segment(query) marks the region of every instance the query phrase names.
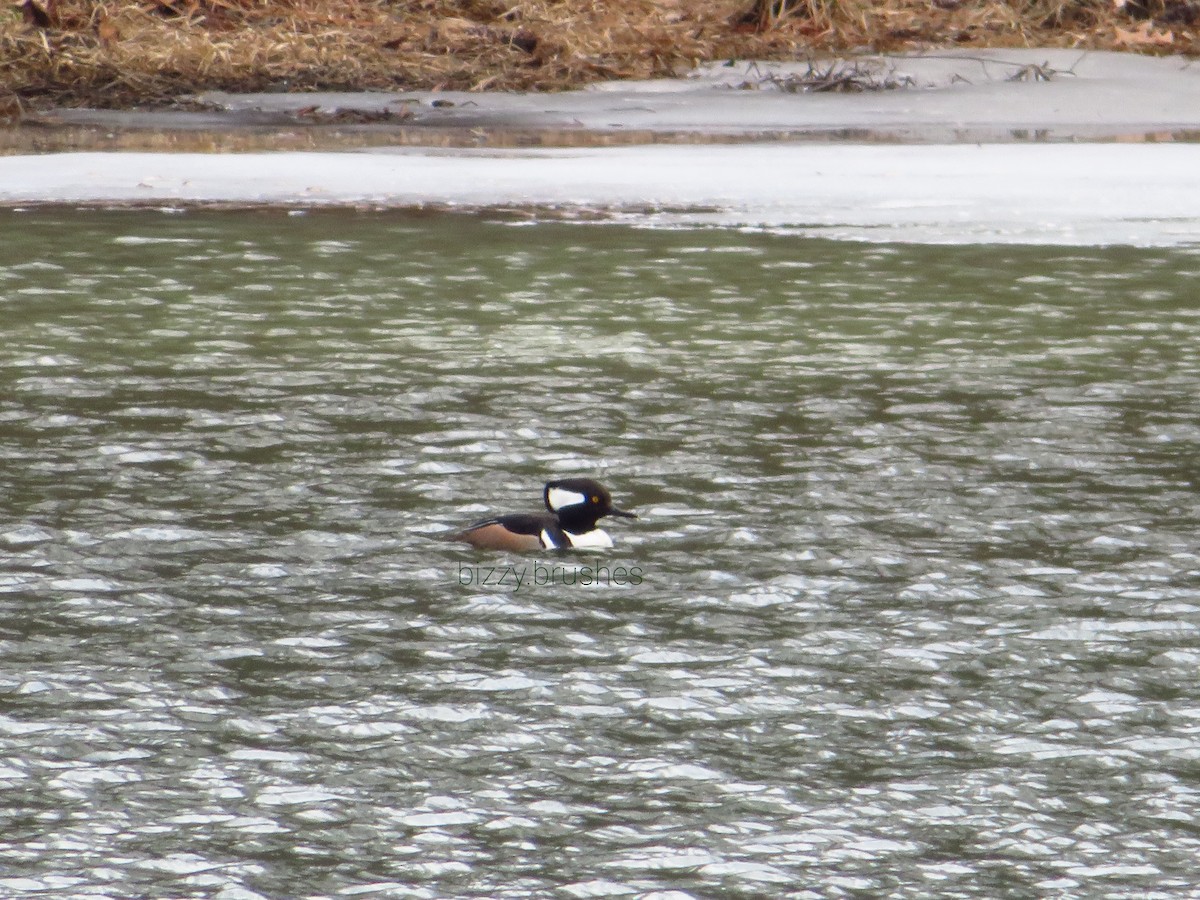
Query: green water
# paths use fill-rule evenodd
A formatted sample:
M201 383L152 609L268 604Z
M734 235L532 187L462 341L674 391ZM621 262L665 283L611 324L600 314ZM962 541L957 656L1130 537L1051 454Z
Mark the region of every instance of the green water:
M111 897L1134 897L1187 895L1197 878L1200 753L1200 502L1200 314L1196 252L1081 248L875 246L726 231L490 222L454 215L51 212L0 213L0 447L0 896ZM572 473L599 477L640 519L607 524L617 548L604 556L491 556L433 538L493 511L535 511L544 480Z

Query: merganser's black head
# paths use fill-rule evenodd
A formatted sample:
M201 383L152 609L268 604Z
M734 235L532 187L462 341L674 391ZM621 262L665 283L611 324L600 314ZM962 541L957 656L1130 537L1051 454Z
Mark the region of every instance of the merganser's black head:
M570 533L581 534L592 531L600 518L610 515L627 518L637 518L636 514L615 508L609 491L595 480L584 478L572 478L548 482L544 489L544 500L547 507L556 516L561 527Z

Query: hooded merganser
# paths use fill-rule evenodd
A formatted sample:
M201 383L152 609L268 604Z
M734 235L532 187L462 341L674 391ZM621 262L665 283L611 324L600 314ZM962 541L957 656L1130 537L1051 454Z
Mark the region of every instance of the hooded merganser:
M450 540L464 541L477 548L514 551L531 551L543 549L586 548L610 548L614 545L608 534L595 526L600 518L610 515L628 518L637 518L636 514L613 507L610 493L595 480L583 478L571 478L549 482L544 486L543 498L549 513L504 515L482 520L450 536Z

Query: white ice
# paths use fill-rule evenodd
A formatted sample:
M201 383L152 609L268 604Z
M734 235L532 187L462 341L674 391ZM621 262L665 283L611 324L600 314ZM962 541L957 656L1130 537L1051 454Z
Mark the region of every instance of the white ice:
M528 210L535 215L606 218L643 225L774 229L827 238L925 243L1181 246L1200 242L1200 145L1187 142L1200 132L1200 67L1185 59L1068 51L1000 50L879 58L873 62L879 77L905 79L910 88L863 94L794 94L777 87L808 64L710 66L682 79L634 84L624 83L562 94L436 94L429 93L207 95L217 109L202 114L58 111L61 124L119 128L239 128L259 116L294 117L301 105L337 111L410 110L410 128L521 128L544 134L573 128L589 134L635 132L644 136L704 132L738 143L643 144L575 149L460 149L412 148L341 152L271 152L238 154L76 153L0 157L0 207L50 203L176 207L203 204ZM752 141L765 134L790 136L788 140Z
M389 152L217 154L84 153L0 158L0 205L49 202L170 206L198 203L492 208L525 207L563 212L599 212L642 223L662 225L712 225L781 229L830 238L952 244L983 242L1076 245L1173 246L1200 242L1200 146L1185 144L851 145L799 142L733 145L645 146L566 150L490 151L412 149Z

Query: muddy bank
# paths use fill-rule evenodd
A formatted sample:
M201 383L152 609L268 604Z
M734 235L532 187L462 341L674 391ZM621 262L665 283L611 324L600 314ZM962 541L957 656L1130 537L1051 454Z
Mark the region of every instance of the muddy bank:
M990 50L831 59L818 64L741 62L703 66L678 79L609 83L563 93L415 91L296 94L232 94L212 91L191 97L185 110L129 110L57 109L32 117L22 126L0 130L0 154L96 149L213 152L352 149L382 146L586 146L778 139L927 142L1126 140L1195 140L1200 133L1200 64L1184 58L1053 50ZM833 91L817 88L839 78L856 83L857 89Z

